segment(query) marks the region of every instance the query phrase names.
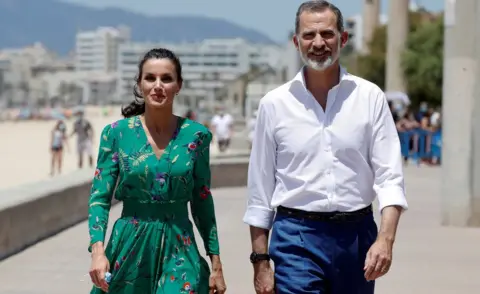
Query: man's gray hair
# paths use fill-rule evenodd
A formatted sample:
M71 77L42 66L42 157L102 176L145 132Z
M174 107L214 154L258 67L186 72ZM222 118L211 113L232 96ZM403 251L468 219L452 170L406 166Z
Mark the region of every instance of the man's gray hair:
M307 1L301 4L298 9L296 14L295 25L295 33L298 34L299 32L300 15L305 12L322 12L328 9L332 11L336 15L337 21L337 29L340 33L344 33L344 21L342 13L335 5L327 1L323 0L310 0L312 1Z

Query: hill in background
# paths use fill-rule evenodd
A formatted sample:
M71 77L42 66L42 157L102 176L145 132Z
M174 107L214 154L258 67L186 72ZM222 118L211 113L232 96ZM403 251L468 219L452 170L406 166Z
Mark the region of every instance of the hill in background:
M125 25L131 28L132 41L163 42L188 42L199 41L209 38L243 38L251 42L266 43L274 43L271 39L264 34L254 30L245 28L225 20L195 16L162 16L152 17L116 8L97 9L51 0L0 0L0 48L12 48L28 46L38 41L59 54L64 55L74 49L75 35L78 31L91 30L101 26L114 26Z

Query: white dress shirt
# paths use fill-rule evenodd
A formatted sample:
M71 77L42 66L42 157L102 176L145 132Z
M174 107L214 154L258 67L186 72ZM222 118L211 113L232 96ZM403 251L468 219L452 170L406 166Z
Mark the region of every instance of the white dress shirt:
M404 180L399 138L386 98L382 90L374 84L356 76L348 74L342 67L339 84L329 91L325 111L306 88L302 69L294 79L266 94L260 101L252 148L248 173L248 186L249 196L244 222L252 226L267 229L271 228L276 206L281 206L309 211L355 211L369 206L378 196L380 212L386 206L397 205L407 210L404 186Z

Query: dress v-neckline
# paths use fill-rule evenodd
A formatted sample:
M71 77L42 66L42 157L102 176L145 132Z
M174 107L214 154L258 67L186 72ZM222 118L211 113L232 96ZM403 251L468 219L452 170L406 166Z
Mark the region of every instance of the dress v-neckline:
M145 138L146 142L157 161L162 161L166 153L170 152L171 146L173 142L174 142L180 131L183 120L181 117L176 116L176 126L175 130L170 138L168 143L165 147L160 155L157 154L154 149L145 129L146 128L143 123L139 116L136 116L136 118L139 122L143 134Z

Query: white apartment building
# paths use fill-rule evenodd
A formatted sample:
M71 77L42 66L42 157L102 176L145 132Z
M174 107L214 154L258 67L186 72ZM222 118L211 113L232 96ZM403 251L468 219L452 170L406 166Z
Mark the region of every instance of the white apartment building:
M361 51L363 46L363 19L361 15L356 15L351 17L346 20L345 30L348 32L350 37L348 43L349 46L353 46L354 51ZM388 20L388 15L380 15L379 20L380 25L386 25Z
M100 27L93 31L84 31L77 33L76 38L75 53L76 51L75 65L77 71L82 72L86 71L115 72L118 63L117 58L119 45L130 40L130 28L123 26L117 28L109 27Z
M125 43L120 45L118 60L118 98L124 101L132 99L132 91L138 69L138 64L145 53L152 48L161 47L170 49L179 57L182 64L184 83L184 88L181 95L192 101L195 100L197 106L201 99L211 98L215 90L223 87L226 82L234 80L243 74L249 71L252 66L268 65L275 67L279 66L284 50L283 46L251 44L243 39L237 38L233 39L209 39L196 43L162 44L140 43Z
M52 65L57 59L54 53L50 51L40 43L36 43L31 46L20 48L1 49L0 54L0 105L7 106L34 105L38 100L47 98L46 93L41 84L35 82L36 71L32 69L37 68L43 64L48 64Z

